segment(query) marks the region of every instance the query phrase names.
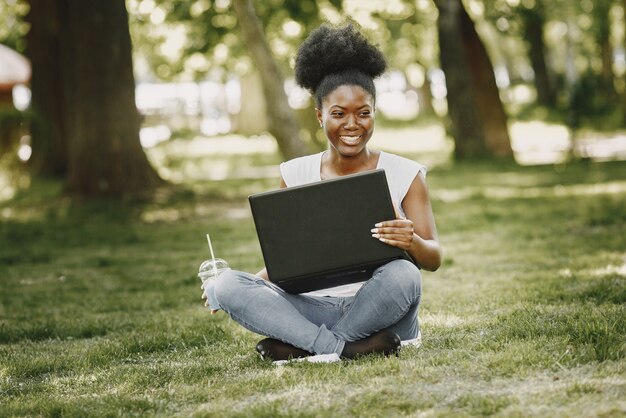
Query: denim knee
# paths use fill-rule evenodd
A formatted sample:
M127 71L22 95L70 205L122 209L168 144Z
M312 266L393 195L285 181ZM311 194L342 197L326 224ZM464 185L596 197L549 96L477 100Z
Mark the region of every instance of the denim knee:
M388 263L381 268L378 277L384 281L384 287L391 293L397 293L401 295L408 296L412 299L418 299L421 294L421 286L422 278L420 269L416 265L409 261L404 259L399 259Z
M215 296L220 306L227 312L237 309L237 305L240 304L245 303L242 295L246 294L244 289L253 282L246 273L241 272L234 270L230 270L221 274L217 279L215 283Z

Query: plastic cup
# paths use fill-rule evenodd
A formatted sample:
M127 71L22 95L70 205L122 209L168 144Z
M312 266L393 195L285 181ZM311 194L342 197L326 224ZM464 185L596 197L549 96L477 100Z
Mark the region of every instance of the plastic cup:
M202 288L204 289L207 283L216 279L224 272L231 269L230 268L225 260L218 258L210 259L203 261L199 269L198 276L202 283Z

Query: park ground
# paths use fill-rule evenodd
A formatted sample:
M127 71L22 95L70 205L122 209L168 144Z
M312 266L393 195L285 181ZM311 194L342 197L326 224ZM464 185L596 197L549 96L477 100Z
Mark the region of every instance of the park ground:
M0 203L0 416L121 416L204 417L466 416L617 417L626 415L626 165L623 161L601 162L574 160L545 165L523 166L511 163L451 164L441 157L447 145L427 142L417 150L410 147L390 149L429 164L428 184L446 261L438 272L424 274L424 293L420 314L424 346L404 348L398 357L385 358L374 356L331 364L292 364L280 367L261 359L253 349L259 337L235 325L223 312L212 316L203 306L196 272L201 261L209 256L204 235L210 231L217 254L239 270L256 271L263 264L247 202L248 194L276 188L279 158L264 138L238 138L234 149L222 140L173 141L150 151L150 158L176 187L163 188L150 202L72 200L64 196L59 183L34 179L29 188ZM399 142L407 132L385 133Z

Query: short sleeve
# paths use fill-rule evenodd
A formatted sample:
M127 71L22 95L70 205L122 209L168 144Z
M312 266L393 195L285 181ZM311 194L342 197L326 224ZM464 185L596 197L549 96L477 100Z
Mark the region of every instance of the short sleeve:
M420 173L426 177L427 167L409 159L392 154L385 153L383 163L381 168L384 168L386 173L390 191L393 200L400 204L403 200L415 178Z
M320 169L321 153L297 158L281 163L279 167L281 175L287 187L291 187L309 183L320 180Z

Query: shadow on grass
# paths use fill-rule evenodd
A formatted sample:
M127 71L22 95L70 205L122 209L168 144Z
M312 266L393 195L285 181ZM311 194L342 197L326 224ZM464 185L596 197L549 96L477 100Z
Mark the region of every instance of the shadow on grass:
M296 393L307 411L364 415L373 412L382 416L384 407L403 415L445 404L452 410L475 415L502 414L519 406L516 396L492 396L490 379L506 378L513 387L533 372L624 360L625 279L621 271L596 272L607 265L622 268L624 247L624 193L595 192L594 184L610 183L622 187L626 179L625 164L574 164L561 167L520 167L510 164L480 163L437 168L428 175L433 196L443 189L459 199L435 198L433 204L446 256L443 268L425 281L423 348L404 351L398 359L367 359L349 364L289 366L281 370L257 358L253 348L256 337L243 331L224 315L212 317L202 306L196 268L208 256L204 236L208 229L220 254L240 270L252 271L262 263L252 222L246 211L248 194L277 187L274 179L187 182L180 191L164 190L148 202L73 201L37 187L0 206L0 347L6 379L0 379L0 393L9 399L8 415L115 415L170 415L169 404L198 415L239 415L297 416L300 410L286 394ZM308 396L325 384L345 395L340 402ZM397 376L419 387L424 399L397 393ZM485 392L472 393L474 381L481 381ZM428 391L438 383L446 390L441 393ZM564 277L558 272L569 269L572 275ZM472 187L469 194L456 193Z

